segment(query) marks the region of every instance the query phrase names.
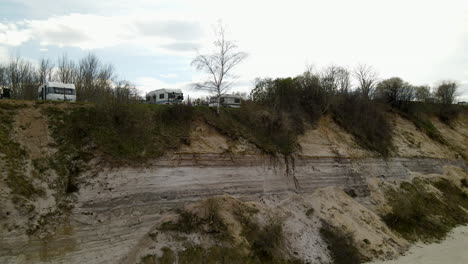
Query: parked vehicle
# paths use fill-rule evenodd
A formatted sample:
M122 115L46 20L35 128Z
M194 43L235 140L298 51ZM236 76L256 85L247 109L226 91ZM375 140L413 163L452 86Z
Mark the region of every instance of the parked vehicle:
M220 96L220 105L224 107L231 108L240 108L241 100L241 96L232 94L225 94ZM209 106L212 107L217 107L217 96L213 96L215 97L211 97L209 101Z
M69 101L76 102L76 89L74 84L67 84L60 82L48 82L38 87L38 99L41 100L64 101Z
M158 89L147 93L146 98L146 102L152 104L175 104L182 103L183 99L184 99L182 91L179 89Z

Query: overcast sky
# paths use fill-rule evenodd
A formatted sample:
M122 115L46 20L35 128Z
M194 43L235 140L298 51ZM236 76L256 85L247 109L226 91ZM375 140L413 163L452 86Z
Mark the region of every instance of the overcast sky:
M381 78L398 76L415 85L425 84L433 85L442 79L456 80L462 85L463 100L468 100L468 0L423 1L415 0L344 0L308 1L214 0L131 0L70 0L66 1L50 0L0 0L0 62L7 61L11 55L19 55L35 62L44 56L54 60L63 53L74 59L79 59L90 51L98 55L103 61L114 65L120 78L128 79L144 91L167 87L185 89L186 85L199 79L201 75L189 66L196 49L204 49L213 42L212 27L220 18L228 27L228 37L237 41L240 48L249 54L248 59L237 68L238 84L233 90L248 91L256 77L283 77L294 76L303 72L307 65L314 65L318 68L331 64L353 67L359 64L371 64L379 73ZM192 91L184 90L194 95Z

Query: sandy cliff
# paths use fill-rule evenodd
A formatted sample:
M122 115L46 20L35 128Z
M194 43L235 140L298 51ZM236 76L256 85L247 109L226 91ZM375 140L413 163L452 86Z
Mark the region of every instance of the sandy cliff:
M158 231L163 223L176 219L179 214L176 210L189 210L203 220L207 217L193 208L206 206L204 200L214 196L220 209L217 213L235 245L245 245L249 239L243 230L242 222L233 212L255 208L251 222L264 227L272 218L279 219L284 233L284 242L281 247L285 255L306 263L330 263L332 259L320 231L323 221L352 235L356 246L364 259L382 259L395 257L405 251L410 243L387 227L378 214L387 210L382 186L393 185L419 177L443 177L457 181L466 177L467 163L449 147L433 141L410 122L397 116L393 116L396 149L386 160L359 146L353 138L327 117L323 118L315 128L311 127L298 139L302 150L291 157L271 157L242 140L228 139L202 121L196 120L191 133L190 144L149 163L132 166L107 166L95 159L88 164L89 169L79 175L79 190L69 197L57 197L53 187L59 176L56 172L46 168L41 175L35 175L32 163L56 153L48 126L48 118L37 108L32 105L18 110L14 118L12 139L23 147L27 153L27 161L22 165L30 180L45 191L29 208L19 209L12 200L6 180L7 170L0 169L0 234L0 263L138 263L143 260L153 263L169 248L173 252L186 252L188 245L210 246L219 244L219 239L205 230L186 233ZM437 121L433 121L450 142L468 154L468 136L466 119L462 119L452 127ZM0 168L5 167L6 157L0 156ZM66 210L57 204L66 204Z

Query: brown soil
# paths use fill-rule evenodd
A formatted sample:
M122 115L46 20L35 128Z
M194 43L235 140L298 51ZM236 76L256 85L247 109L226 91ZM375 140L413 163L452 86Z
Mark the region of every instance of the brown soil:
M15 116L14 137L15 141L19 143L22 147L26 149L31 160L47 157L51 154L52 149L48 145L53 142L50 136L46 117L41 113L39 108L29 107L19 110L17 115Z

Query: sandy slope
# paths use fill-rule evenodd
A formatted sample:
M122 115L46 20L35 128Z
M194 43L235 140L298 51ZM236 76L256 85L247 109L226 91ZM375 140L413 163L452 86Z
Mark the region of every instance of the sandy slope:
M377 261L368 264L444 264L464 264L468 263L468 225L455 228L446 240L445 240L440 243L424 244L420 243L413 245L409 251L403 256L395 260L389 261Z

